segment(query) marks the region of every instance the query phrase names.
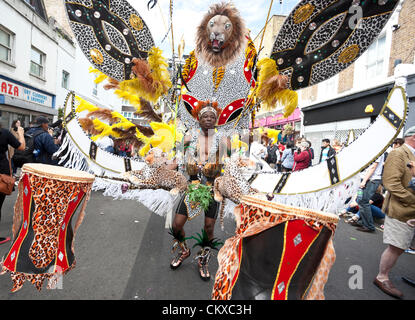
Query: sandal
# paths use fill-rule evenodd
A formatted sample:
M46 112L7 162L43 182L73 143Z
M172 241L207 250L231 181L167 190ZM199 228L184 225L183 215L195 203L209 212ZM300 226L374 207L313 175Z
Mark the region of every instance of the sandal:
M194 258L198 260L198 266L199 274L202 280L207 281L209 281L211 276L210 275L208 268L208 263L210 259L211 253L211 249L208 247L206 247L201 250L196 258Z
M189 257L191 253L186 244L184 242L179 244L181 250L177 253L179 254L174 258L170 264L170 268L173 270L174 270L180 267L183 261Z

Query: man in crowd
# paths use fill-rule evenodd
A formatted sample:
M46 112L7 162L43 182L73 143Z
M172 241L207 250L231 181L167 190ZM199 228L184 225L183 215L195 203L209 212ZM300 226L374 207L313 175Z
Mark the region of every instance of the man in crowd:
M336 151L331 147L329 139L323 139L322 142L320 158L320 160L319 162L325 161L329 158L330 158L336 154Z
M413 166L413 161L415 161L415 125L406 131L404 135L405 145L395 149L389 154L385 163L382 182L388 191L383 207L383 210L387 215L385 219L383 241L388 246L381 256L378 274L374 280L374 284L380 288L383 292L396 298L403 298L402 292L396 288L390 280L389 275L390 272L397 262L401 254L410 247L413 240L415 228L406 222L415 219L415 190L411 189L409 185L415 173Z
M35 162L40 163L52 165L57 165L57 160L52 158L53 154L59 150L59 146L55 144L55 142L52 136L52 130L49 130L49 120L43 116L39 116L36 120L34 126L26 134L34 136L34 146Z
M360 212L360 224L357 229L358 231L369 232L375 232L375 229L372 212L370 204L370 201L373 196L381 183L382 179L382 174L385 158L385 154L383 154L369 167L359 187L362 189L362 196L357 201L359 206Z

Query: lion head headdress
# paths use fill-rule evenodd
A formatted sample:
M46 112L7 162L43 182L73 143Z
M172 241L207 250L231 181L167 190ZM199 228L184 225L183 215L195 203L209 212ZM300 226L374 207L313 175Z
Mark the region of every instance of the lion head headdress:
M230 3L224 3L215 4L211 6L208 12L204 17L197 30L196 39L196 52L197 56L214 67L219 67L227 65L230 62L246 47L247 41L247 30L238 10Z

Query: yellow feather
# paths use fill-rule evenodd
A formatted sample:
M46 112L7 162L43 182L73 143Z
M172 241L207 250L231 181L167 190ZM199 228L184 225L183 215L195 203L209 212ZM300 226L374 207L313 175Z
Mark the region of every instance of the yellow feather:
M297 92L287 89L275 91L268 96L264 97L260 96L263 102L261 106L264 110L270 111L274 109L277 105L281 105L283 108L284 117L287 117L292 114L298 105L298 96ZM258 62L258 68L260 69L258 79L258 85L256 91L257 93L262 92L261 91L266 84L264 83L271 77L279 75L275 60L269 58L265 58Z
M76 95L76 99L79 103L79 104L75 111L78 113L85 111L91 112L96 111L99 109L98 107L93 105L85 100L77 96Z

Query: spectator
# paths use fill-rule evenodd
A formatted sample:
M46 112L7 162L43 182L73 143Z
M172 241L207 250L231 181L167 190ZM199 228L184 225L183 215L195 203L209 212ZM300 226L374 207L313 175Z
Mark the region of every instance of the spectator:
M384 201L384 198L382 194L382 189L383 189L381 185L380 184L377 190L373 195L369 201L370 206L373 219L379 219L381 220L385 218L385 215L382 210L382 206ZM357 211L354 216L347 221L349 223L352 225L356 226L360 226L358 222L360 218L360 213L359 208L357 202L353 201L350 205L346 210L350 212L357 208Z
M360 210L360 222L357 231L368 232L375 232L375 228L371 209L369 200L371 199L381 183L385 154L384 154L376 160L369 168L366 173L359 187L362 189L362 197L358 201L359 206Z
M108 152L113 154L115 153L114 144L114 140L109 136L105 136L97 140L97 143L98 147Z
M294 145L292 142L288 142L286 147L284 151L283 152L281 159L281 166L282 172L288 172L292 171L292 168L294 164Z
M256 141L253 141L250 146L250 156L252 156L257 159L265 159L267 155L267 149L263 144Z
M276 144L275 142L274 145L271 139L270 142L267 148L267 152L266 161L269 165L271 168L275 169L278 161L280 160L280 152L278 146L277 142Z
M325 161L330 158L336 154L336 151L331 147L329 139L323 139L322 142L320 158L319 163L320 163L323 161Z
M26 134L34 136L34 148L35 162L40 163L52 165L57 165L58 161L57 159L53 159L53 154L57 152L59 148L56 144L52 136L53 130L49 130L49 123L48 119L42 116L38 116L36 120L34 126Z
M303 137L302 142L306 142L308 145L307 151L310 153L310 161L309 166L312 166L312 161L314 158L314 151L312 147L312 145L310 141L306 140L306 138L304 138Z
M342 145L338 139L334 139L333 142L333 146L332 146L333 148L336 152L337 153L342 149Z
M309 167L311 158L310 152L307 150L309 146L307 142L301 142L298 149L297 150L294 154L294 163L292 171L297 171L305 169Z
M383 292L396 298L402 298L403 294L394 286L389 277L390 272L397 262L401 254L410 247L414 245L414 226L407 223L415 218L415 192L408 187L410 181L415 175L415 171L414 167L408 169L408 164L413 164L415 160L415 125L406 131L404 135L404 145L391 151L387 158L384 168L383 177L383 183L388 192L384 201L383 210L386 214L384 227L383 242L388 246L382 254L380 260L379 271L374 280L374 284L380 288Z
M396 138L393 143L392 146L393 149L397 148L401 146L405 143L405 140L401 138Z
M18 128L21 127L21 123L20 120L14 120L12 123L12 125L10 131L17 140L19 139ZM13 157L15 152L15 148L9 146L8 150L10 155L12 168L13 172L13 176L16 176L17 168L19 167L17 163L13 160Z
M0 128L0 173L10 175L9 163L8 158L6 155L9 146L15 149L20 150L24 150L25 146L24 131L22 127L18 127L17 131L18 139L12 134L8 130ZM6 195L0 192L0 220L1 218L1 209L5 199ZM0 244L10 241L10 237L0 237Z

